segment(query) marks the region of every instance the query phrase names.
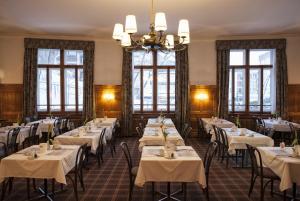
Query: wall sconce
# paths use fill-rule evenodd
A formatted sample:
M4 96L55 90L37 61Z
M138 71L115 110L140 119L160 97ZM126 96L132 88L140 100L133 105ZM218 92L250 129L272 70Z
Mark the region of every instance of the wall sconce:
M197 94L196 92L195 99L201 101L205 101L209 99L208 94L205 92L198 92Z
M111 92L105 92L103 95L103 99L107 101L110 101L115 99L115 95Z

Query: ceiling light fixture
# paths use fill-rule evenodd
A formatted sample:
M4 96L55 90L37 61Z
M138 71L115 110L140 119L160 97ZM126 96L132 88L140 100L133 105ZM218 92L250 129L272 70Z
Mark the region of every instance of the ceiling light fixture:
M125 23L125 31L122 30L124 29L123 24L119 23L115 24L113 33L112 38L121 43L121 46L125 48L126 51L131 51L135 49L145 49L148 51L157 50L164 51L171 50L180 51L186 48L185 44L189 44L190 42L189 22L185 19L181 19L179 22L178 31L178 35L166 34L167 26L165 13L161 12L157 12L154 17L153 0L152 0L151 15L150 32L142 37L134 38L133 34L137 33L137 28L136 17L133 15L127 15Z

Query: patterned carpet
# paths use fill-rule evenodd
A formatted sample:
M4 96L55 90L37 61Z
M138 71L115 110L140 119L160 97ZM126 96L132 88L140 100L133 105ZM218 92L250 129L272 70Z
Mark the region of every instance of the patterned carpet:
M79 199L82 201L127 201L128 185L127 165L121 149L117 146L117 154L112 158L109 151L106 152L104 156L104 162L99 169L94 157L91 157L89 164L89 170L84 171L85 179L86 191L84 192L79 188ZM225 165L215 160L212 164L210 175L210 201L238 201L259 200L259 183L256 184L250 200L247 195L249 187L250 175L250 168L226 168ZM14 201L27 199L25 179L15 179L12 193L5 199ZM134 187L133 198L134 201L151 201L151 184L147 184L142 188ZM188 190L188 201L201 200L206 200L203 192L196 183L190 183L187 188ZM122 139L119 139L118 142L125 141L129 144L133 159L136 165L138 165L140 154L138 150L138 143L137 138L126 138ZM71 182L67 181L71 184L67 186L67 191L55 195L55 200L64 201L71 201L75 200L72 188ZM202 159L207 147L207 142L201 141L197 138L191 138L190 143L197 151ZM277 196L271 197L269 187L265 194L265 200L269 200L276 201L283 200L282 197ZM166 184L162 183L160 184L156 184L156 189L164 192L166 188ZM175 190L179 188L179 184L172 184L172 189ZM38 194L32 190L31 194L32 198ZM274 189L278 189L276 183ZM182 199L181 194L177 198ZM156 196L157 201L160 197Z

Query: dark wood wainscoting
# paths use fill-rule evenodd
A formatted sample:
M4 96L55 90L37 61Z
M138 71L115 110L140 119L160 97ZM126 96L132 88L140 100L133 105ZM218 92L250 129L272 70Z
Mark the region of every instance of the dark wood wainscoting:
M104 117L102 116L121 118L122 112L121 114L122 107L121 103L122 97L121 89L122 89L121 85L95 85L95 95L96 113L97 117Z
M288 101L288 115L289 119L295 122L296 122L300 123L300 84L294 84L288 86L288 93L287 97Z
M190 88L190 117L191 125L193 129L192 131L193 135L196 135L198 131L197 120L197 118L201 118L215 116L217 108L216 87L215 85L191 85Z
M0 84L0 118L1 120L5 120L9 123L17 121L18 117L22 118L23 108L23 85L21 84Z

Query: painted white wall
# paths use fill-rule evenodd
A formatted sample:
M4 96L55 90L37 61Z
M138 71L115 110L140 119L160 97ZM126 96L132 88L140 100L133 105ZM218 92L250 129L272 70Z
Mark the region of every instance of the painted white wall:
M122 64L122 51L116 42L111 39L99 39L89 38L91 39L84 38L86 40L94 40L96 45L95 52L95 76L94 80L95 84L114 85L121 84ZM189 49L190 79L190 84L195 84L212 85L216 84L216 62L215 39L205 39L201 40L192 40ZM23 40L25 36L0 36L0 82L9 84L19 84L23 82L23 59L24 49ZM299 74L300 76L300 36L287 36L287 52L289 84L300 84ZM43 36L43 38L81 39L83 38L66 37L59 37ZM234 37L225 39L235 39ZM278 36L277 38L282 38L282 36ZM272 36L272 38L276 38L276 36Z

